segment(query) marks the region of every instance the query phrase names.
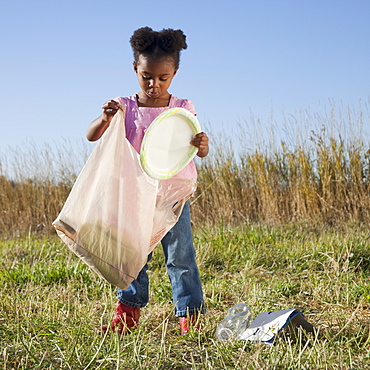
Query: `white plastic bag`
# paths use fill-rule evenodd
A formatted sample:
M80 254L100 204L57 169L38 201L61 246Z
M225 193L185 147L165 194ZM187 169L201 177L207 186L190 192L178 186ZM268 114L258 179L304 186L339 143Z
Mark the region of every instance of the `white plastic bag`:
M139 155L125 137L124 108L117 112L108 128L97 144L77 179L58 217L53 223L57 233L71 250L77 255L94 271L110 283L124 290L135 279L147 260L148 255L171 227L176 223L186 200L193 194L196 188L195 182L189 179L173 178L165 180L153 180L142 169Z

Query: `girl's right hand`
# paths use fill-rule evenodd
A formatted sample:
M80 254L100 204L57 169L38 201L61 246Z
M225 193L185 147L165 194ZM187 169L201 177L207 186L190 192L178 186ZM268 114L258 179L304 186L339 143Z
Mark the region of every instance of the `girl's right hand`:
M104 112L90 124L87 131L86 136L89 141L95 141L99 139L103 134L109 126L114 116L121 107L119 103L113 100L110 100L103 104L102 108Z
M117 102L113 100L110 100L103 104L102 108L103 110L103 115L104 113L107 117L112 118L116 113L120 107L120 104Z

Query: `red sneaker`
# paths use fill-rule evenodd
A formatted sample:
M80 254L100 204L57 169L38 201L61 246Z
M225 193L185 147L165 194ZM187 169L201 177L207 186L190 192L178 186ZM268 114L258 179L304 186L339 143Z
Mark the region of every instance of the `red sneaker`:
M104 326L98 329L104 333L111 330L120 334L125 334L128 329L132 329L137 328L140 316L140 308L128 306L118 301L116 307L113 319L110 326Z
M188 333L191 327L195 331L200 332L200 328L199 315L191 314L193 315L179 317L180 333L182 335L184 335Z

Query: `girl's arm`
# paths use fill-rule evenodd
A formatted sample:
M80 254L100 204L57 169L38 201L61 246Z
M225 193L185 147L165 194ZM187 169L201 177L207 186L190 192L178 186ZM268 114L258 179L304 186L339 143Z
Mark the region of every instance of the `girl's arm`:
M203 132L196 134L190 143L191 144L198 148L197 156L200 157L204 157L208 155L209 151L209 146L208 144L209 140L207 135Z
M119 103L113 100L106 102L102 107L103 113L90 124L86 132L86 136L89 141L95 141L99 139L103 134L108 127L113 117L116 113L119 108Z

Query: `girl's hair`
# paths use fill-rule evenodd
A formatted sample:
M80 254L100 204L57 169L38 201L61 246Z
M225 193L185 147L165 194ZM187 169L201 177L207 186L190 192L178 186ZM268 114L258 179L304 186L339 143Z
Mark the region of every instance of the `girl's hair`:
M186 37L182 30L166 29L158 32L153 30L149 27L143 27L135 31L130 39L130 43L133 51L135 62L138 62L140 55L152 59L162 59L172 57L176 68L179 68L180 58L180 51L187 48Z

